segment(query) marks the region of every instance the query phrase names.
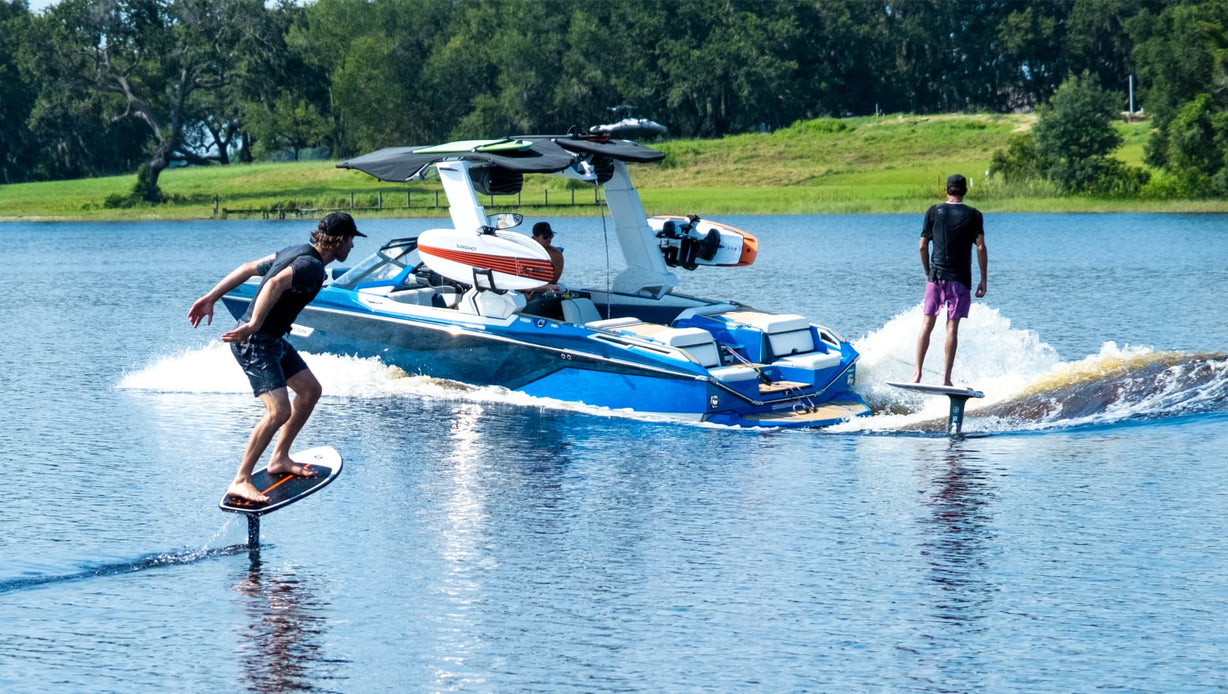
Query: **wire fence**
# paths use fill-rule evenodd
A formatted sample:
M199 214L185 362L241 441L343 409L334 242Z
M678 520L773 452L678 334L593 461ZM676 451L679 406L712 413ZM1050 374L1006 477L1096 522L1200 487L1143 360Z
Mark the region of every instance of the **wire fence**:
M372 212L447 209L448 203L441 191L406 191L377 191L373 194L349 192L347 205L345 198L331 200L332 205L320 205L315 202L306 203L284 202L267 207L237 208L225 207L220 196L214 196L213 217L223 219L232 216L248 217L259 216L264 219L300 218L338 211L357 212L367 211ZM485 207L501 209L588 206L602 206L606 203L595 186L592 191L572 189L562 191L542 189L540 194L525 195L523 191L510 195L478 195L479 201L484 201Z

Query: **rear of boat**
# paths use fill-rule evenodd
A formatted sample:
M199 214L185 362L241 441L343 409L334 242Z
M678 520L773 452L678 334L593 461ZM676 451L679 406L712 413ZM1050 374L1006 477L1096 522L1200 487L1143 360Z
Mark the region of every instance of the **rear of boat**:
M607 356L621 348L628 361L643 360L648 353L665 356L660 365L674 364L675 376L644 374L638 377L646 382L633 387L636 377L624 376L617 385L638 395L629 407L640 410L736 426L791 427L823 427L871 413L869 408L854 390L858 354L849 343L833 331L794 314L772 314L729 303L700 303L677 313L673 318L658 323L610 305L604 312L618 317L585 321L582 327L593 332L589 338L605 347ZM597 316L590 299L572 299L571 315ZM608 393L591 396L610 397Z

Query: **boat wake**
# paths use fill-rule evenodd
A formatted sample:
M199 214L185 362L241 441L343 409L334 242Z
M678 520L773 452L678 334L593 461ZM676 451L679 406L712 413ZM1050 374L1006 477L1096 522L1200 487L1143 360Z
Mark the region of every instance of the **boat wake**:
M412 374L374 358L299 352L320 382L326 399L385 399L409 397L484 404L502 404L578 412L605 417L629 417L649 421L677 421L666 417L656 417L633 411L590 406L580 403L532 396L497 386L476 386L454 381ZM154 393L223 394L251 395L250 387L246 378L235 362L228 345L214 340L202 347L163 357L141 368L124 373L117 387L121 389Z
M259 550L248 545L231 545L219 547L211 546L226 533L235 517L231 517L202 548L149 554L136 559L88 565L74 571L63 573L43 573L10 578L0 578L0 594L54 584L78 581L93 578L130 574L139 571L192 564L211 559L230 556L246 552L250 555Z
M969 321L961 325L959 353L952 380L958 385L968 385L986 393L984 399L968 401L965 432L1005 432L1108 425L1135 421L1228 412L1228 354L1221 352L1190 353L1104 343L1099 352L1075 361L1065 361L1033 331L1012 328L1011 321L992 308L974 304ZM853 343L860 353L857 388L875 413L870 418L838 426L839 431L907 431L944 432L948 406L947 398L922 395L887 386L886 381L908 380L912 373L916 334L921 318L919 305L892 319L879 330ZM923 382L938 383L942 357L942 325L935 330Z
M0 580L0 593L22 590L55 583L62 583L100 577L128 574L143 570L191 564L209 559L234 555L242 553L250 553L251 549L248 545L231 545L221 548L189 550L151 554L131 561L126 561L90 566L76 572L60 574L29 576L4 580Z
M1017 329L995 309L975 303L969 321L962 325L954 381L984 391L986 398L969 400L964 431L996 433L1103 425L1228 411L1228 353L1189 353L1104 343L1099 352L1076 361L1065 361L1033 331ZM830 427L828 432L945 432L948 399L893 388L885 382L907 380L911 376L920 305L889 320L883 327L853 343L861 355L856 389L873 410L873 416ZM408 373L374 358L304 353L303 357L322 384L326 398L419 398L483 404L501 404L577 412L602 417L625 417L645 421L678 422L672 418L531 396L496 386L477 386ZM118 388L157 393L250 394L248 383L225 344L215 340L202 347L185 350L123 375ZM935 333L923 382L938 383L942 341L940 325Z

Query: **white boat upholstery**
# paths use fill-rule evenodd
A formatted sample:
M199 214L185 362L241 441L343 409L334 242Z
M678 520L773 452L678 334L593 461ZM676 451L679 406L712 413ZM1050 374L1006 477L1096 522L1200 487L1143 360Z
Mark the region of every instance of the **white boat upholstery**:
M762 331L767 337L772 354L776 357L786 357L792 355L813 352L815 347L809 321L803 316L792 314L770 314L753 311L736 311L721 314L720 317L727 321L750 326Z
M725 303L703 305L684 310L674 319L673 323L676 324L696 316L708 316L737 310L733 304Z
M463 312L494 318L507 318L526 305L526 301L523 295L518 292L508 292L500 293L475 289L470 289L461 298L458 308Z
M582 297L570 299L565 299L560 302L565 322L585 325L600 321L601 316L591 299Z
M734 365L715 368L710 368L710 372L712 376L721 381L727 383L755 380L759 375L752 367L738 364Z
M435 290L430 287L420 287L422 288L402 289L391 292L388 296L393 300L402 303L427 306L432 306L432 299L435 294Z
M814 348L813 336L809 328L805 330L768 334L769 345L774 356L778 357L803 354L813 352Z
M364 288L358 291L359 297L365 300L370 305L379 305L388 300L401 304L439 307L442 300L442 306L451 308L457 305L460 295L455 287L447 286L435 287L427 286L407 288L397 288L390 286Z
M697 328L666 328L658 333L651 339L679 348L688 353L706 368L720 366L720 359L719 352L714 339L710 332Z
M456 307L460 300L461 294L455 287L449 286L441 286L436 288L436 292L437 296L441 297L444 307L448 308L452 308Z
M811 353L792 355L776 360L773 364L780 367L792 367L817 371L841 364L841 356L839 352L832 351L824 353L815 352Z
M622 317L591 321L585 324L588 328L596 330L615 330L622 327L642 323L639 319L631 317Z
M680 349L690 355L699 363L707 368L720 365L719 351L711 332L698 328L672 328L666 325L654 323L647 323L634 318L626 317L591 322L586 324L588 328L607 330L632 335Z

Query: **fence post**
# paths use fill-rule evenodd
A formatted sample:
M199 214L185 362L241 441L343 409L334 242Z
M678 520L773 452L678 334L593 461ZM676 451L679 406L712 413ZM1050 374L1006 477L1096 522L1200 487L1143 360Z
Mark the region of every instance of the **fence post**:
M439 206L439 191L437 190L435 191L434 192L434 207L438 208Z
M377 190L377 205L378 209L382 210L382 190Z
M545 190L544 188L544 206L549 206L549 191L547 187Z
M575 188L571 188L571 205L575 206Z
M350 202L349 206L351 210L352 209L354 208L354 193L352 192L349 194Z
M219 196L215 194L214 199L214 217L218 217L219 209L220 200Z
M407 197L407 201L406 206L407 208L411 207L411 192L412 191L408 190L406 191Z

